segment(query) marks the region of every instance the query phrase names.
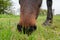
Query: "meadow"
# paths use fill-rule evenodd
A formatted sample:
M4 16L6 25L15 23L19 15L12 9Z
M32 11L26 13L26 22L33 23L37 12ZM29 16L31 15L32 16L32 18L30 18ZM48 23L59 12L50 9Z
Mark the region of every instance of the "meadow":
M28 36L25 34L18 32L17 27L18 21L19 23L20 17L19 16L11 15L1 14L0 17L0 40L60 40L60 15L57 15L53 17L53 23L49 26L44 26L41 24L45 21L46 17L47 16L39 16L37 20L37 24L36 22L37 26L37 30L33 32L30 36Z

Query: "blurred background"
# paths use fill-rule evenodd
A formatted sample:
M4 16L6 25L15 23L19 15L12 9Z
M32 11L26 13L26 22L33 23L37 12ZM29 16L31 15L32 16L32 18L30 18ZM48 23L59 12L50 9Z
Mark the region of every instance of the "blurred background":
M8 14L6 13L10 14L19 15L20 11L20 9L19 0L0 0L0 14L6 14L4 13ZM53 6L52 7L54 16L55 15L59 15L60 13L60 5L59 4L60 0L53 0ZM46 0L43 0L42 7L41 5L41 10L42 14L46 14L47 11ZM41 13L40 12L40 14L41 14Z

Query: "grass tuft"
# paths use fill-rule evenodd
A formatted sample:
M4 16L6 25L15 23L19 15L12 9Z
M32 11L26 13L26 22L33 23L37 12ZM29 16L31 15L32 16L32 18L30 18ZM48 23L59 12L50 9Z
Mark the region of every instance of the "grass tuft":
M37 30L33 32L30 36L28 36L25 34L21 33L17 31L17 24L19 21L19 16L9 15L0 15L0 40L60 40L60 16L54 16L53 23L51 26L42 26L42 24L45 20L46 16L39 16L37 20Z

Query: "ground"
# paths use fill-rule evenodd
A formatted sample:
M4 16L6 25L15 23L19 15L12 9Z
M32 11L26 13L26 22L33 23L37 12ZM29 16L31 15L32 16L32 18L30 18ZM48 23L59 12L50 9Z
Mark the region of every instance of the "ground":
M28 36L25 34L18 32L17 28L17 24L19 21L19 16L9 15L7 15L3 14L5 15L0 15L0 40L60 40L60 16L54 16L53 23L52 25L48 26L43 26L42 24L45 20L46 16L39 16L37 20L37 30L33 32L30 36Z

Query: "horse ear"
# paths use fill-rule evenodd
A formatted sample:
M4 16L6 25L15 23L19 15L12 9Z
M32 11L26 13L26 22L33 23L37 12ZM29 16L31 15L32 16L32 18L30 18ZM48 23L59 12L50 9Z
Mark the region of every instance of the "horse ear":
M19 3L20 5L24 3L24 0L19 0Z
M20 4L20 0L19 0L19 4Z
M38 0L38 7L40 7L42 3L42 0Z

